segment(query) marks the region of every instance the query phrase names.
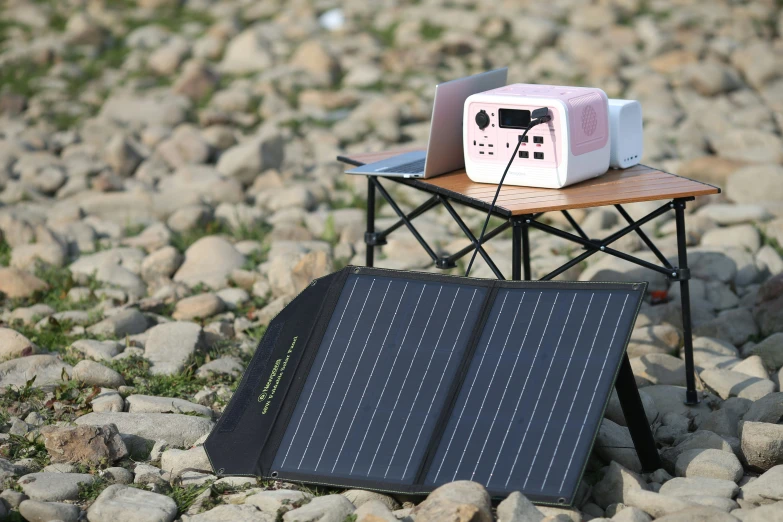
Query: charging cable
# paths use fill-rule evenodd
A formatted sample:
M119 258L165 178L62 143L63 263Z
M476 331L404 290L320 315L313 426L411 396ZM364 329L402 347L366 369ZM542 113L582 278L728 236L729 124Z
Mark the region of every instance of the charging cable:
M523 140L531 129L537 125L549 122L551 118L546 107L542 107L533 111L531 115L532 119L524 133L518 137L518 142L501 178L492 202L487 214L481 233L465 273L465 277L469 276L471 270L477 254L482 245L483 239L490 219L493 211L494 211L499 194L506 176L517 154Z

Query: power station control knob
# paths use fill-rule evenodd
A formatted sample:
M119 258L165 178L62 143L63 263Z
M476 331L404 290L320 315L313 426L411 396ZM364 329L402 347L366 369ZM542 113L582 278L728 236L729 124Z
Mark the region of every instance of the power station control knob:
M479 111L475 117L475 121L479 128L482 130L487 127L490 123L490 118L484 110Z

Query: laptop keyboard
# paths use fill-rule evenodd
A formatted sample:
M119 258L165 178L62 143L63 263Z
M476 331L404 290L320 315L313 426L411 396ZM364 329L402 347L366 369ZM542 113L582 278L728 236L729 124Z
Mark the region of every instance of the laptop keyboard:
M426 157L422 159L392 167L388 167L382 170L391 171L395 173L408 174L418 174L424 172L425 162Z

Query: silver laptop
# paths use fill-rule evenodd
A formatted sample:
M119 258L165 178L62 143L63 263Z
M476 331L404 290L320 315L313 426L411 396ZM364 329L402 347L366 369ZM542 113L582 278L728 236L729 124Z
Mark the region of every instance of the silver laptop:
M450 172L464 167L463 140L463 114L464 102L470 95L505 86L507 79L507 67L443 83L436 85L432 118L427 150L405 153L349 170L349 174L370 174L393 177L418 178L429 178Z

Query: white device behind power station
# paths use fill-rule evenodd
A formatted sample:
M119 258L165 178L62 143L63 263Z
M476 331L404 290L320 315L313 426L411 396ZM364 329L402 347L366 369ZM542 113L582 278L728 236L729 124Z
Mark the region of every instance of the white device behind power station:
M640 163L643 152L643 134L642 111L640 103L634 100L614 99L608 99L610 138L610 166L615 169L625 169Z

